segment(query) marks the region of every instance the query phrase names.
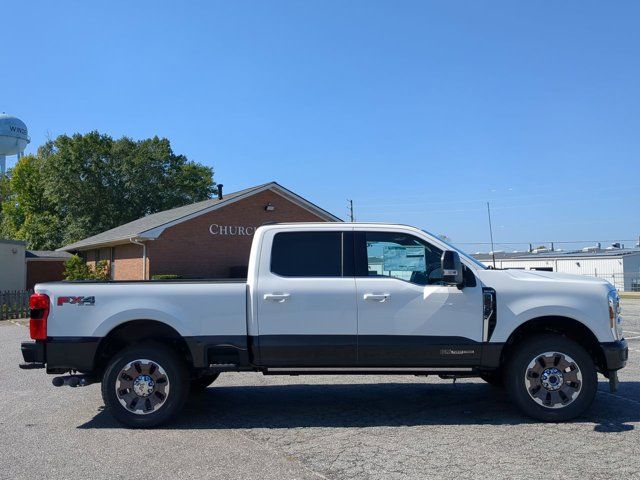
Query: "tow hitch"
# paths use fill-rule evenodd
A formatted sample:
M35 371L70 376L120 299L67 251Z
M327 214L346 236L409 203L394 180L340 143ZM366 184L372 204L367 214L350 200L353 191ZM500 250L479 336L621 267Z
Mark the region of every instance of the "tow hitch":
M73 388L86 386L98 382L94 377L83 375L68 375L66 376L61 376L52 378L52 383L55 387L68 386Z

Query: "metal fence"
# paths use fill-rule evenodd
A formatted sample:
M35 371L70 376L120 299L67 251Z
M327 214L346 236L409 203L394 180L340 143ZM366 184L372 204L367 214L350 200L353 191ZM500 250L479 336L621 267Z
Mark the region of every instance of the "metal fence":
M29 317L29 297L34 292L27 290L18 290L14 291L0 291L0 320L24 318Z
M593 276L607 280L620 292L640 292L640 273L633 272L635 273L624 273L602 274L598 274Z

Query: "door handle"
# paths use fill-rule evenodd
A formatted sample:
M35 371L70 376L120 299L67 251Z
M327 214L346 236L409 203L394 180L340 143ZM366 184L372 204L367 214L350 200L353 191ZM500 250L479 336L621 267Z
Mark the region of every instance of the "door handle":
M364 300L368 300L380 302L381 303L386 301L390 296L391 295L387 293L381 294L367 293L363 295Z
M286 293L279 294L267 293L269 294L264 294L264 300L268 300L276 302L281 303L285 302L290 296L290 294Z

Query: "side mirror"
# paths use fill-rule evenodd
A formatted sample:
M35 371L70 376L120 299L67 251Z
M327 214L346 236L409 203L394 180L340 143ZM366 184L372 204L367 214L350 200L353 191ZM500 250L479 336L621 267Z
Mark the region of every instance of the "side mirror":
M463 269L458 252L450 250L447 250L443 252L441 259L441 265L443 278L443 282L448 285L454 285L460 287L464 286Z

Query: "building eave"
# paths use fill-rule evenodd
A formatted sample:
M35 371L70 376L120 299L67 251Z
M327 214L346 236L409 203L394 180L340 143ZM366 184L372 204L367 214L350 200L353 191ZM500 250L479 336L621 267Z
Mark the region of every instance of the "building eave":
M47 258L25 258L26 263L37 262L63 262L67 261L70 257L51 257Z
M78 245L74 244L56 249L55 251L63 251L67 252L80 251L85 251L116 246L130 244L132 239L142 242L154 240L156 239L151 237L136 235L134 236L128 235L107 242L95 243L84 245Z

